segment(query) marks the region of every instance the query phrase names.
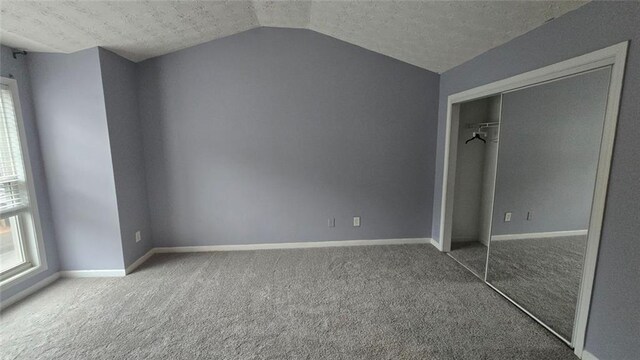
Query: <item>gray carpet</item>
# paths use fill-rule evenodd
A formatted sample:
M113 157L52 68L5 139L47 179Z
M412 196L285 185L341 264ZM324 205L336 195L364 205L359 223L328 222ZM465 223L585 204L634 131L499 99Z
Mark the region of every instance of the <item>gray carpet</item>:
M456 260L467 267L476 275L481 279L484 280L487 255L487 247L482 243L475 241L467 241L463 242L455 242L451 244L451 250L448 254Z
M586 235L563 237L500 241L495 241L491 243L487 280L567 339L571 338L582 273L582 269L586 246Z
M6 310L0 318L0 347L3 359L380 359L577 359L569 348L447 256L428 245L362 247L155 255L137 271L124 278L100 279L64 279Z

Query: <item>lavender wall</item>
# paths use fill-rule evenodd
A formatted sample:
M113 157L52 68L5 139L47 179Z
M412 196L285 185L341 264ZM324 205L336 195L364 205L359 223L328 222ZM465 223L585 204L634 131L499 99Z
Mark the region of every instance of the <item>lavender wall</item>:
M56 223L57 245L60 249L60 267L56 258L52 263L55 270L82 270L121 269L131 264L152 247L148 211L141 131L138 115L135 64L103 49L95 48L67 55L61 54L33 53L28 55L28 72L26 65L18 71L10 67L10 49L3 48L3 71L12 70L26 79L33 78L33 93L27 83L24 97L27 111L25 117L31 121L36 117L41 129L39 134L28 128L29 137L37 147L38 137L42 143L47 179L42 171L35 174L41 188L51 190L51 210L42 210L45 233L53 237L53 223ZM140 242L135 242L135 233L139 229L143 236ZM45 192L42 206L49 208L48 196ZM37 155L35 164L42 168L42 161Z
M150 209L155 246L236 244L362 239L430 237L438 88L439 75L308 30L260 28L139 63L139 97L144 134ZM356 229L351 224L353 216L362 216L362 226ZM327 220L335 216L336 228L328 228Z
M125 266L129 266L152 248L151 232L149 220L141 126L138 115L138 105L136 89L136 64L100 47L99 54L109 135L109 139L117 199L117 203L124 261ZM141 231L142 238L140 242L135 241L135 231Z
M59 270L58 256L50 204L38 132L38 127L35 118L32 99L31 82L25 57L21 55L14 59L10 48L0 45L0 76L13 78L17 81L28 150L31 164L41 224L43 240L48 269L39 274L2 291L0 295L0 300L6 299L42 280L47 277L52 275Z
M71 54L30 53L27 58L32 84L33 101L44 161L60 260L61 270L76 270L123 269L124 265L114 179L99 58L97 47Z
M640 102L638 96L640 89L640 2L592 2L505 44L489 51L441 75L437 157L433 210L433 237L439 239L440 207L442 192L442 180L446 102L449 95L521 73L555 63L624 41L631 40L630 44L613 159L591 310L587 332L586 349L600 359L633 359L640 353L640 314L636 301L640 298L640 242L638 238L640 223L637 218L640 201L640 163L637 156L637 140L640 136Z
M541 233L547 232L583 230L588 229L593 196L610 80L610 67L540 85L506 93L502 98L499 153L498 157L491 231L493 235ZM512 212L511 221L504 222L505 212ZM533 219L527 220L528 211L533 211Z

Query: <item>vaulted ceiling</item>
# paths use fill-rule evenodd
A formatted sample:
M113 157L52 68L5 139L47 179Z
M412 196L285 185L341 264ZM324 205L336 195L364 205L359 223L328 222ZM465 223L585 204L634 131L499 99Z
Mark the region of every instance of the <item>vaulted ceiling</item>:
M69 53L95 46L105 47L133 61L139 61L261 26L300 28L310 29L435 72L443 72L537 27L554 18L583 5L585 1L296 1L84 1L21 1L3 0L0 4L0 41L5 45L28 50Z

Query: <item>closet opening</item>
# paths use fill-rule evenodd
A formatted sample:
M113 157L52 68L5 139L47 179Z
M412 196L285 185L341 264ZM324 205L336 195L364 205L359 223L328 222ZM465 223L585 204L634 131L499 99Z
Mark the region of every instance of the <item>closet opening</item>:
M479 277L484 280L485 269L491 229L493 195L495 186L499 135L501 96L497 95L459 104L459 113L454 192L451 237L451 247L449 255Z

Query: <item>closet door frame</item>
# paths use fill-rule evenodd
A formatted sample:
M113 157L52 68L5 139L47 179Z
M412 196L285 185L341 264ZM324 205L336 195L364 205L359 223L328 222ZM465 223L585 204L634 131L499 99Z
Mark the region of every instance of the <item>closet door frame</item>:
M541 68L451 95L448 97L445 136L444 166L442 181L443 185L440 224L440 237L435 245L440 251L447 252L451 251L451 238L454 192L460 105L465 102L493 96L560 78L611 65L611 76L596 178L594 194L588 231L587 246L572 338L570 345L574 347L575 354L582 358L584 349L584 342L594 280L609 176L621 95L628 41L626 41L596 51Z

